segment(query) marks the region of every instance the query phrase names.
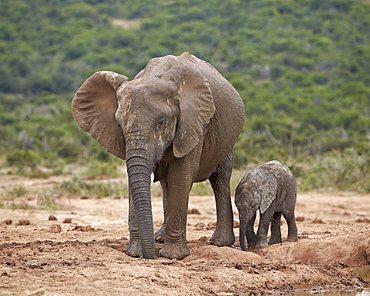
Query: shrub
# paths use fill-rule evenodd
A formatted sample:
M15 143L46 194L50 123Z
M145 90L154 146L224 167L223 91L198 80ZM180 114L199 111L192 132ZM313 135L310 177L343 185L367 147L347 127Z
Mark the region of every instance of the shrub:
M26 166L33 168L35 167L40 163L41 159L37 153L31 150L16 150L8 152L7 157L7 164L11 166L23 167Z
M69 194L77 196L77 195L98 196L110 197L117 196L128 196L128 187L127 183L117 182L113 182L109 180L104 182L100 181L90 181L81 179L75 176L72 180L64 182L54 187L54 191L59 194Z
M101 175L112 177L117 177L119 173L118 172L118 168L116 164L108 162L92 162L88 170L85 174L88 176L103 176Z

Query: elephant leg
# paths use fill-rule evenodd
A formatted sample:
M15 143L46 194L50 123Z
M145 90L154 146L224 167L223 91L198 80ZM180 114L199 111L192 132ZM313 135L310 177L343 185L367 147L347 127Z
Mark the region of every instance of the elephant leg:
M182 259L190 254L190 252L186 244L186 227L189 195L197 170L199 161L201 146L196 148L189 154L185 157L172 162L168 168L167 181L168 186L167 195L167 214L165 230L165 236L163 248L159 252L159 256L175 259Z
M133 203L131 193L129 195L129 215L128 220L130 236L129 245L128 243L127 251L128 255L134 257L140 257L142 256L142 252L140 243L139 238L139 229L135 213L134 214L134 210Z
M230 246L235 242L235 237L233 229L233 215L230 192L230 181L232 169L233 159L233 151L230 151L226 158L218 165L216 172L213 173L209 179L215 195L217 219L216 229L211 238L211 243L217 246Z
M265 247L263 246L268 246L267 239L267 233L274 214L274 206L275 200L270 207L262 214L260 216L260 220L258 229L257 234L257 239L256 248Z
M297 241L298 239L298 232L295 219L294 210L294 209L290 210L285 210L283 211L283 215L287 223L288 227L288 232L287 241Z
M247 222L246 235L248 245L248 249L254 249L256 246L257 241L257 237L254 231L254 224L256 217L256 211L252 216Z
M268 243L270 245L280 243L282 242L281 235L281 227L280 225L282 212L275 212L272 219L271 226L271 235L270 239Z
M191 186L183 184L172 185L169 181L168 200L168 215L166 220L164 242L163 248L160 250L159 255L163 257L174 259L182 259L190 254L190 252L186 244L186 232L187 214L189 195L190 190Z
M162 181L159 183L161 183L163 195L163 205L164 221L160 229L158 229L155 233L155 241L158 242L164 242L164 238L166 233L166 227L168 215L168 207L167 203L168 189L168 185L166 181Z

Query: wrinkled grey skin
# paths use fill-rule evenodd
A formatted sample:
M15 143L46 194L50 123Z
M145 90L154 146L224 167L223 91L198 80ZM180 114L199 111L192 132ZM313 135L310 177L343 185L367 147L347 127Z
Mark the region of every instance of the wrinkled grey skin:
M247 240L248 248L259 248L265 246L282 242L280 225L281 215L286 219L288 226L288 234L287 241L297 241L297 230L294 213L297 193L296 182L289 168L283 164L277 161L271 161L264 164L262 164L247 172L237 187L235 197L235 203L239 211L240 227L239 239L242 250L246 250L245 237ZM257 236L254 231L254 225L257 210L260 210L260 219ZM267 244L267 233L271 222L271 238Z
M148 258L156 258L155 240L164 240L164 245L158 254L165 257L181 259L190 254L186 244L186 227L189 193L193 183L206 180L210 181L215 194L217 213L217 227L211 239L212 243L219 246L228 246L234 243L232 208L229 185L232 167L233 146L242 128L244 121L244 107L240 96L227 80L221 76L217 70L209 64L188 53L184 53L180 56L168 56L152 59L145 68L130 82L125 76L109 71L97 72L85 81L76 94L72 102L72 112L77 124L100 142L109 152L126 161L129 183L129 217L130 241L127 252L132 256ZM154 173L154 181L160 181L163 191L164 224L154 235L151 204L150 183L152 173Z

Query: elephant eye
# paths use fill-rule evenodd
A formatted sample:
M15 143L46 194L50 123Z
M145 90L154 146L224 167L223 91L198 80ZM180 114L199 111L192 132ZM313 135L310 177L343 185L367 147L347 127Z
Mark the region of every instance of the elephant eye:
M162 119L159 119L157 123L157 127L158 129L162 129L164 125L165 121L165 118L160 118Z

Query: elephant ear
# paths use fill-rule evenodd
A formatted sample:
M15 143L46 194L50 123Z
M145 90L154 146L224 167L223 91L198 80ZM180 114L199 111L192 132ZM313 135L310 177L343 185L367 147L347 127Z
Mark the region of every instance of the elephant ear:
M215 108L210 85L207 79L198 72L182 67L175 67L164 74L162 79L168 78L170 80L177 83L178 88L177 95L179 102L179 106L180 112L178 120L178 124L173 144L173 152L176 158L182 158L193 150L204 136L204 127L209 123L215 112Z
M267 178L263 178L262 182L260 182L260 187L258 188L258 192L261 198L260 209L260 213L263 214L269 207L275 199L277 194L278 187L276 178L270 175L269 175L265 177Z
M115 113L118 106L116 96L116 90L124 82L128 81L127 77L111 71L101 71L95 73L84 82L78 90L72 101L72 113L75 120L79 127L87 132L97 140L102 146L106 147L108 152L120 158L125 159L125 143L121 128L115 118Z

